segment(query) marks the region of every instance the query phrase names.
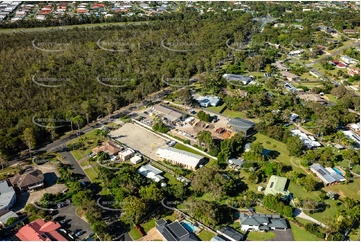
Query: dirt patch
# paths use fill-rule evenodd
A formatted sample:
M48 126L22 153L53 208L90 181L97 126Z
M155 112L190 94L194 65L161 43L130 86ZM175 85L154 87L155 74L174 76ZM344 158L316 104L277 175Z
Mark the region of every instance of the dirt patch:
M164 241L163 237L161 236L155 227L149 230L145 236L137 240L140 241L156 241L154 240L160 241Z

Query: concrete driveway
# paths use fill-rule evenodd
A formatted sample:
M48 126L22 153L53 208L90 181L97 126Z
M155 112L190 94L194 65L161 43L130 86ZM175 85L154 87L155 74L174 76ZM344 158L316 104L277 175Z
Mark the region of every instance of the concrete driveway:
M292 230L290 229L286 230L272 230L276 235L276 237L272 239L268 240L271 241L294 241L294 236L293 238Z

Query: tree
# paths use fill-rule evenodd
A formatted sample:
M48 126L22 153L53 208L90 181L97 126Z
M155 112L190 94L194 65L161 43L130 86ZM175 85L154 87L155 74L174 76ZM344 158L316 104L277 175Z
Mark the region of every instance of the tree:
M152 183L152 184L146 187L141 187L139 191L139 195L141 196L142 200L146 202L147 203L155 204L160 202L164 195L163 194L163 190L162 190L158 188L157 187L155 183Z
M303 143L302 140L297 137L293 136L294 137L289 137L287 140L287 148L291 156L300 156L302 152L303 147Z
M77 125L78 129L79 134L80 132L80 125L81 127L84 123L84 119L79 115L76 116L71 119L73 123Z
M338 99L343 97L347 92L347 90L344 85L339 85L339 86L331 90L331 94L335 96Z
M187 188L182 184L175 184L173 185L172 185L170 190L172 195L177 199L181 200L185 199L185 198L187 194Z
M14 217L10 217L7 221L6 223L8 227L9 226L13 224L18 221L18 218Z
M35 144L36 144L36 140L34 130L31 128L26 128L23 133L23 139L27 146L28 146L30 158L31 158L31 149L34 148Z
M123 203L122 210L124 213L122 217L121 216L121 220L128 224L138 224L141 218L145 215L147 211L147 207L145 203L140 199L134 196L130 196L126 198L125 198Z
M272 68L270 64L267 64L265 68L265 72L269 74L273 73L272 72Z
M170 129L163 123L161 119L157 119L154 121L153 128L152 126L153 130L154 130L158 132L165 133L167 133Z
M208 114L201 110L202 111L200 111L197 113L197 117L202 121L206 122L210 122L211 121L211 117L210 114Z
M73 202L75 206L79 206L83 207L90 199L92 195L91 191L87 190L80 191L72 196L72 202Z
M3 171L4 167L5 166L8 164L7 157L8 156L4 155L0 150L0 163Z

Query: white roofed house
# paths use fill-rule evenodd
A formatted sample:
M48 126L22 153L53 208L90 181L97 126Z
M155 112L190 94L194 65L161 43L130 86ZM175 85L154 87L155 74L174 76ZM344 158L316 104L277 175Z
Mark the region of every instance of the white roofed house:
M141 167L140 167L137 172L142 175L154 181L155 182L159 182L159 181L164 179L164 177L159 174L161 174L164 172L160 170L151 165L145 165Z
M135 152L135 151L129 148L126 149L118 153L119 157L121 161L125 161L130 159L134 156Z
M204 161L205 157L189 152L170 147L166 148L159 148L156 153L159 157L165 160L172 162L172 163L191 170L196 170Z
M302 141L307 148L310 149L321 147L321 144L318 142L316 140L313 136L309 136L302 132L303 131L297 130L291 130L292 135L294 136L298 136Z

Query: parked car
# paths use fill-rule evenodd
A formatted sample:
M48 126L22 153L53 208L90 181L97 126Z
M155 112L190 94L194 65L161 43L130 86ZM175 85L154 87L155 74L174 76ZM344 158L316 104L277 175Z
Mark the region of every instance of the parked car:
M74 235L80 231L82 230L80 229L76 229L70 234L73 235Z
M62 191L63 194L69 191L69 189L67 188Z
M86 232L81 230L74 235L77 237L78 237L85 233Z

